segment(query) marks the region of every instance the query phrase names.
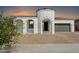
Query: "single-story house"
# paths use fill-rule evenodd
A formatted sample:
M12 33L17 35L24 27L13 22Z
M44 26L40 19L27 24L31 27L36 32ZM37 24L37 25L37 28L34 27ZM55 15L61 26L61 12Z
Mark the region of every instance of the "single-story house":
M17 16L14 21L14 22L17 27L17 32L24 34L32 33L37 34L37 33L44 34L42 33L47 32L53 34L56 32L74 32L74 27L75 29L74 24L74 20L73 19L69 19L65 18L55 17L55 10L51 9L43 8L45 9L38 9L36 12L37 15L35 16Z

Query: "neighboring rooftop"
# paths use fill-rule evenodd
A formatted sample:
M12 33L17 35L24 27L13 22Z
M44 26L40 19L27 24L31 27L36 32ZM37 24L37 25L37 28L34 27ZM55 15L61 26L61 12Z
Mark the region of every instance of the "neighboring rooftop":
M55 19L60 20L74 20L76 19L69 18L59 17L55 17Z

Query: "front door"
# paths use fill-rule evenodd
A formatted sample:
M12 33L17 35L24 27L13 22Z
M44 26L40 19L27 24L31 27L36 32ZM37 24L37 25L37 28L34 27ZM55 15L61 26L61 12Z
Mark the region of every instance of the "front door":
M48 31L48 22L44 22L44 31Z

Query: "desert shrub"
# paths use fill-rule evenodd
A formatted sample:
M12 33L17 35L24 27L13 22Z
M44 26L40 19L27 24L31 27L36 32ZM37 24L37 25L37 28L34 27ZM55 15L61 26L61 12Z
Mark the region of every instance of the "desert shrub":
M7 44L9 44L10 40L11 42L12 37L16 35L16 26L15 26L13 21L14 19L14 17L6 17L0 14L0 45Z

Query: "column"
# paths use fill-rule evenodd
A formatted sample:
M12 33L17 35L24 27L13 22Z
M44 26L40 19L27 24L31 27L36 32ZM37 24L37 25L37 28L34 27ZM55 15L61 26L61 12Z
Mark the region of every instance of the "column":
M37 34L38 32L38 19L35 19L34 22L34 34Z
M56 33L55 32L55 21L53 19L51 23L52 23L52 27L51 25L52 29L52 34Z
M43 29L42 28L43 28L42 24L43 24L41 19L41 33L42 35L43 33Z
M27 23L24 19L23 24L23 34L27 34Z
M49 31L51 34L52 30L52 23L50 19L49 26Z

